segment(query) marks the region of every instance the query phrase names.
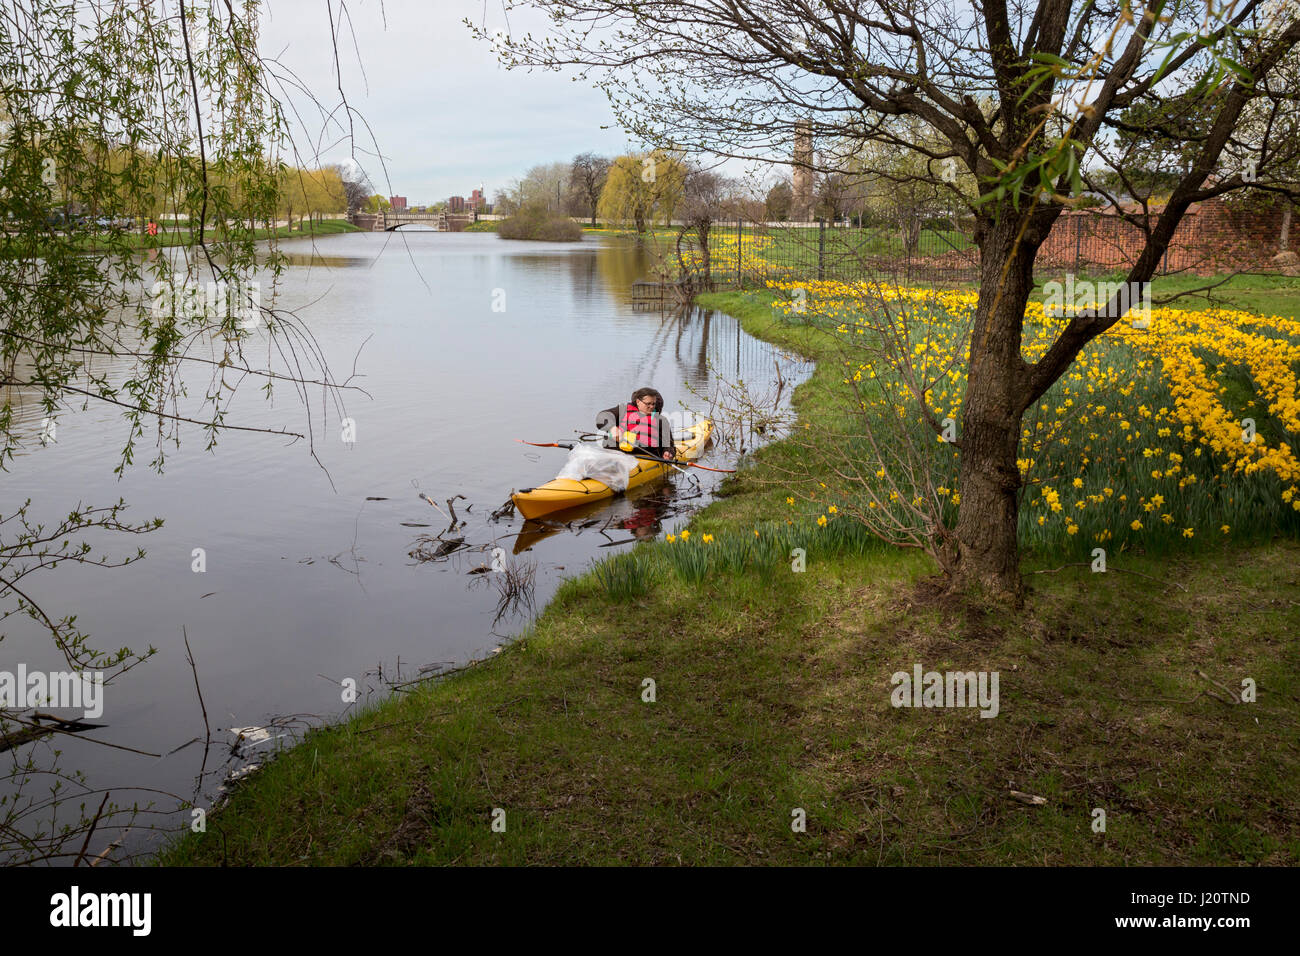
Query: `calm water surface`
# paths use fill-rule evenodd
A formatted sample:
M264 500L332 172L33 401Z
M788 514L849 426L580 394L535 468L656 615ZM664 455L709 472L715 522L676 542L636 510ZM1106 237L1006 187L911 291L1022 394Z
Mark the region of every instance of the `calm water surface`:
M159 789L207 806L230 770L273 749L275 735L346 714L338 683L349 676L359 683L358 706L422 667L455 665L489 654L528 624L526 612L498 613L499 594L490 574L469 574L499 545L509 560L536 566L535 606L542 607L560 581L634 538L668 531L709 498L710 478L697 485L680 479L584 513L559 533L518 538L522 522L487 520L512 491L553 478L566 452L525 447L514 440L573 440L574 429L591 429L597 410L628 399L633 388L651 384L664 394L668 409L707 409L706 395L718 377L774 383L777 357L788 389L810 370L744 334L730 316L696 310L681 316L633 311L627 291L648 265L636 247L608 239L561 245L502 241L492 234L398 233L342 236L283 244L292 261L278 288L276 307L296 310L337 380L349 378L368 393L345 392L346 414L355 424L355 443L342 441L339 410L312 391L308 408L283 384L268 404L253 379L243 382L227 421L312 432L313 445L260 434L226 433L209 453L200 429L188 425L160 477L146 467L155 449L146 443L120 482L112 474L128 432L114 410L96 405L61 416L55 444L28 449L0 479L0 501L6 514L30 496L36 516L55 519L76 504L128 503L130 519L164 518L164 528L141 538L104 535L88 539L112 557L146 547L147 559L117 570L71 566L28 579L34 596L59 616L74 613L96 648L158 648L158 654L106 688L103 739L165 757L140 756L61 736L62 767L83 770L91 787ZM0 652L0 669L58 669L62 664L43 631L11 617ZM469 550L435 563L410 558L422 535L442 532L448 522L418 496L421 491L443 506L453 494ZM181 634L188 633L215 745L204 759L203 744L183 745L206 732ZM176 814L141 822L124 843L136 853L158 845L142 824L177 825ZM272 735L231 755L232 729L269 726ZM29 401L18 414L33 435L43 413ZM209 386L207 373L187 378L192 399ZM192 570L195 548L205 550L206 571ZM156 794L157 807L171 811L176 801ZM122 789L118 801L149 798ZM721 450L704 463L727 466Z

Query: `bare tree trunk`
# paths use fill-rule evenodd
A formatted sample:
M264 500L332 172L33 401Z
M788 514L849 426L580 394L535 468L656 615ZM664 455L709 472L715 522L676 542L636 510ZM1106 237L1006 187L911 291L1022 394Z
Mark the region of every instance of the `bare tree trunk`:
M1279 243L1279 252L1284 252L1288 250L1289 240L1289 235L1293 211L1292 206L1288 203L1284 208Z
M711 223L707 218L698 222L697 227L697 232L699 239L702 253L703 287L706 291L712 291L713 287L711 275L711 255L709 243L709 238Z
M1023 314L1032 286L1032 270L1037 244L1026 237L1012 255L1018 228L1017 217L1009 216L989 227L982 247L980 295L972 335L968 381L960 435L960 511L956 531L956 549L952 582L958 590L976 589L1018 603L1022 598L1017 535L1020 474L1016 463L1025 393L1025 364L1020 355Z
M909 214L905 216L901 226L902 238L906 258L910 259L914 257L919 244L920 224L919 218Z
M694 295L693 282L693 275L686 263L682 251L682 242L685 237L687 231L684 227L678 233L675 244L675 250L682 279L681 280L685 287L688 298Z

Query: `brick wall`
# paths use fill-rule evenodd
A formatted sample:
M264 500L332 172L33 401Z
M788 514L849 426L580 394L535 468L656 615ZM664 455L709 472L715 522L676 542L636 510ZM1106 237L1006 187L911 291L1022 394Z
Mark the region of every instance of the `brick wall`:
M1282 220L1282 206L1246 210L1215 199L1191 206L1179 224L1159 272L1187 271L1206 275L1236 269L1255 267L1268 268L1268 260L1277 253ZM1135 261L1145 243L1143 231L1116 215L1096 210L1081 210L1061 214L1038 254L1036 266L1069 270L1091 266L1121 268ZM1152 211L1153 226L1160 213Z

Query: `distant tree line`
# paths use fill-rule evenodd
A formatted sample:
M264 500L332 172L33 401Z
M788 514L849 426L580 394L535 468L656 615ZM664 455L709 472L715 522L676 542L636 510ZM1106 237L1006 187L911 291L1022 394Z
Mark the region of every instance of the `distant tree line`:
M101 216L124 217L139 221L174 218L199 219L201 208L192 191L180 188L178 184L188 182L200 162L197 157L153 156L144 151L96 142L88 136L84 143L84 157L66 152L61 156L60 174L48 192L49 211L63 213L65 218ZM274 180L274 200L268 204L265 192L254 201L243 201L248 190L238 174L211 163L206 170L208 190L223 190L231 199L232 207L247 211L256 209L250 228L273 211L276 217L289 222L319 219L328 214L356 212L365 201L369 183L353 181L360 175L336 164L314 169L280 165ZM215 207L209 209L207 219L215 225L222 219Z
M711 172L705 193L713 197L715 217L774 222L801 220L849 221L853 226L898 229L906 249L916 247L922 229L963 219L962 205L951 188L939 188L926 178L925 159L916 152L879 141L868 144L848 141L826 143L815 164L838 167L832 171L813 171L811 192L800 209L791 176L771 175L759 184L717 177ZM584 218L594 227L599 219L624 223L638 233L678 219L691 177L699 178L708 172L694 162L658 149L609 157L585 151L571 160L536 165L493 195L493 210L508 218L526 207L536 207L552 217ZM1149 146L1146 165L1135 165L1122 176L1110 170L1094 173L1096 187L1138 201L1161 201L1181 176L1177 164ZM954 170L951 183L961 195L975 196L977 183L965 170ZM1085 197L1079 199L1080 207L1100 205L1102 200ZM921 129L899 131L915 139Z

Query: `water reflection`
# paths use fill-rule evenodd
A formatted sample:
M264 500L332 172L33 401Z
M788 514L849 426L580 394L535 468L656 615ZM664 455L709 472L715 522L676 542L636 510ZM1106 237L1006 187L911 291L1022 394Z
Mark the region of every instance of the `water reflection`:
M325 255L315 251L308 253L289 252L281 255L286 266L336 268L342 269L351 268L367 268L373 265L374 261L373 257Z
M474 573L501 546L507 560L536 564L535 604L542 608L561 581L599 558L672 529L706 500L719 475L681 475L548 524L488 518L513 490L550 480L563 464L564 451L519 446L514 440L559 441L593 425L595 413L649 383L664 393L668 409L719 418L709 397L724 379L764 382L773 376L773 349L741 333L734 318L701 310L663 315L632 310L629 288L650 266L645 248L597 237L563 247L507 242L494 235L423 232L396 237L369 233L283 243L291 262L276 289L276 309L296 309L338 379L356 371L369 396L348 395L347 414L355 418L356 441L341 441L338 414L313 399L311 424L289 388L267 403L253 385L239 392L229 422L313 429L313 452L264 435L227 433L214 453L206 452L202 430L192 426L160 476L147 470L147 454L119 480L112 474L126 429L117 409L77 405L60 418L57 443L31 451L3 480L6 502L29 498L53 521L73 503L127 500L133 517L166 519L145 543L147 560L119 569L63 569L35 585L57 613L75 613L96 647L159 647L159 654L118 681L105 713L115 743L166 756L162 760L65 739L64 760L102 788L149 787L183 795L201 778L204 798L214 797L201 745L176 748L207 736L182 635L187 633L215 740L230 740L229 730L272 727L278 714L324 722L346 717L353 705L340 704L339 681L385 668L478 658L527 624L526 614L497 626L496 574ZM449 524L419 493L443 506L452 497L465 546L436 562L410 559L419 536ZM47 661L50 639L30 622L10 617L3 648L8 660ZM206 394L213 368L195 364L183 374L193 402ZM723 428L706 464L729 468ZM28 392L21 415L39 427L39 405ZM261 331L248 361L276 353ZM91 856L120 833L97 832ZM493 290L506 290L508 308L493 311ZM125 844L130 851L153 846L137 832ZM196 547L207 553L203 574L191 566Z
M696 476L670 473L666 478L635 489L627 495L566 509L546 518L525 520L514 540L513 553L517 555L530 551L547 539L563 533L576 537L586 534L601 539L597 547L606 548L654 539L663 532L665 522L686 512L689 502L695 502L704 496L704 490Z

